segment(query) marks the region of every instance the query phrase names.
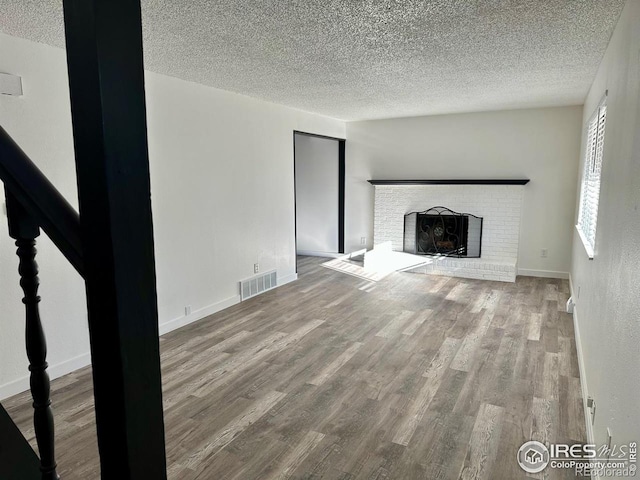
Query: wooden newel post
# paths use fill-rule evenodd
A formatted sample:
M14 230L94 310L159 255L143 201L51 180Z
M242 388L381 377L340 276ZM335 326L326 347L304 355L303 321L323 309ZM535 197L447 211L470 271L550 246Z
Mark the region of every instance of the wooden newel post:
M35 247L36 243L35 239L39 236L40 230L38 226L13 196L7 191L6 199L10 236L16 240L17 252L19 259L19 265L20 285L24 293L23 301L26 312L26 349L29 362L30 378L30 384L33 401L34 415L34 427L40 458L40 468L43 480L59 480L56 468L54 441L54 424L50 396L50 381L47 369L46 356L47 352L46 341L39 313L40 298L37 293L39 285L38 268L35 258L37 252Z

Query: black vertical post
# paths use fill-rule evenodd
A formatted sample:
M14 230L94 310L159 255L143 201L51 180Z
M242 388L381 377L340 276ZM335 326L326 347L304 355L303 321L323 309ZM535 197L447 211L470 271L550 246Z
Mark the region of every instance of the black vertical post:
M295 269L295 273L298 273L297 236L297 202L296 179L296 147L295 149L296 141L296 130L293 133L293 173L294 203L294 241Z
M339 162L339 175L338 184L339 188L338 211L338 249L339 253L345 253L345 168L346 164L345 159L345 140L339 140L339 154L338 158Z
M30 387L33 400L34 416L34 428L40 459L41 479L46 480L59 480L56 470L54 434L54 423L50 397L50 380L47 371L48 365L46 359L47 349L45 336L39 313L40 298L38 294L39 283L38 266L35 260L36 254L36 238L41 234L38 225L27 213L13 195L7 192L6 197L7 213L9 224L9 235L16 240L17 252L19 264L20 285L24 294L23 301L26 313L25 334L26 348L30 373Z
M102 478L135 479L165 479L166 472L155 275L143 66L140 0L64 0L63 4L81 226L93 371L96 418Z

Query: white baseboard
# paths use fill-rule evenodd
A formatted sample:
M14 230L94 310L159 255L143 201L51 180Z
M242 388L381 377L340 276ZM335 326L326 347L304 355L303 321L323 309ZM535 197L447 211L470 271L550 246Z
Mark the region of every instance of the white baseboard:
M298 273L294 273L280 278L279 279L278 287L297 280L298 278Z
M575 303L574 290L572 278L571 274L569 274L569 282L570 294L574 301L574 305Z
M189 315L170 320L159 325L159 332L161 336L165 334L211 315L236 304L241 301L240 295L236 295L195 311ZM60 363L49 366L48 371L51 380L55 379L91 364L90 352L86 353ZM0 401L12 396L23 392L29 390L29 374L0 386ZM279 279L279 286L298 280L297 272L283 277Z
M47 370L51 379L57 378L89 365L91 364L90 352L78 356L56 364L50 365ZM30 389L29 378L28 374L13 381L0 386L0 400L3 400L12 396L26 391Z
M574 301L574 305L572 317L573 319L574 333L579 370L582 396L583 402L583 408L586 434L587 438L587 443L591 444L595 444L594 434L592 420L587 403L589 390L588 389L586 373L584 362L584 358L577 312L578 308L575 304L576 299L575 294L574 287L571 275L569 275L569 280L570 294ZM592 471L592 480L599 480L599 477L595 471Z
M573 318L574 332L579 370L583 402L583 408L585 416L586 429L587 439L588 443L594 443L594 438L593 427L587 405L588 393L588 389L581 338L577 312L579 308L575 304L574 288L571 275L569 279L570 292L571 296L574 300L574 307L572 317Z
M581 386L585 419L587 439L588 443L594 443L594 436L593 427L589 410L587 406L588 390L582 346L580 337L577 311L577 307L574 306L573 317L574 331L576 344L576 348L579 368Z
M574 332L579 370L581 385L586 426L587 440L590 443L594 443L594 438L593 427L587 406L588 392L587 382L581 338L577 312L578 308L576 304L576 300L572 278L570 275L569 280L570 294L574 302L574 307L572 317L573 318Z
M529 276L546 278L569 279L569 272L551 271L546 270L526 269L519 268L517 274L523 276Z
M585 366L584 362L584 358L577 312L579 308L575 304L575 298L573 282L570 274L569 279L569 284L571 297L574 299L574 305L572 317L573 319L574 333L579 370L582 396L583 402L583 408L586 434L587 438L587 443L591 444L595 444L595 440L591 415L587 403L589 395ZM599 476L592 470L592 480L599 480Z
M236 295L197 310L193 312L189 315L176 318L160 324L159 327L160 336L177 329L199 320L236 304L241 301L240 295Z
M583 402L584 419L586 428L587 443L591 444L595 444L595 441L593 427L590 411L587 405L588 395L588 390L581 339L577 312L578 308L574 305L573 316L573 321L577 355L579 368L581 387ZM592 474L592 480L599 480L599 477L594 470ZM573 290L571 292L573 296Z
M189 324L240 302L240 295L229 298L193 312L190 316L185 316L170 320L159 325L159 333L162 335ZM49 365L48 372L51 380L55 379L91 364L90 352L81 355L57 364ZM3 385L0 385L0 400L2 400L25 391L29 390L29 374Z
M159 330L160 336L177 329L197 321L234 305L240 303L241 299L240 295L236 295L197 310L193 312L189 315L176 318L163 323L159 325ZM299 279L297 273L296 273L279 278L279 282L278 287Z
M338 258L346 254L343 253L331 252L312 251L302 250L298 250L296 255L309 256L323 257L330 258Z

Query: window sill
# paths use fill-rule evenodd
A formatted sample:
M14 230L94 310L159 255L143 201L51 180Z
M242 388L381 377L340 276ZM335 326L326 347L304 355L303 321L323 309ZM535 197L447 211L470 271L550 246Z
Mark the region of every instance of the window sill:
M588 256L589 260L593 260L594 258L594 251L578 225L574 225L578 233L582 243Z

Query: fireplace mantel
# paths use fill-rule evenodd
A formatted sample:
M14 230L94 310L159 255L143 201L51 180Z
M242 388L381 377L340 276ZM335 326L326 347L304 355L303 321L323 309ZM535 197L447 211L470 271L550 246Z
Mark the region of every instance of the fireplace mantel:
M432 179L430 180L368 180L369 183L373 185L525 185L531 180L527 179Z

